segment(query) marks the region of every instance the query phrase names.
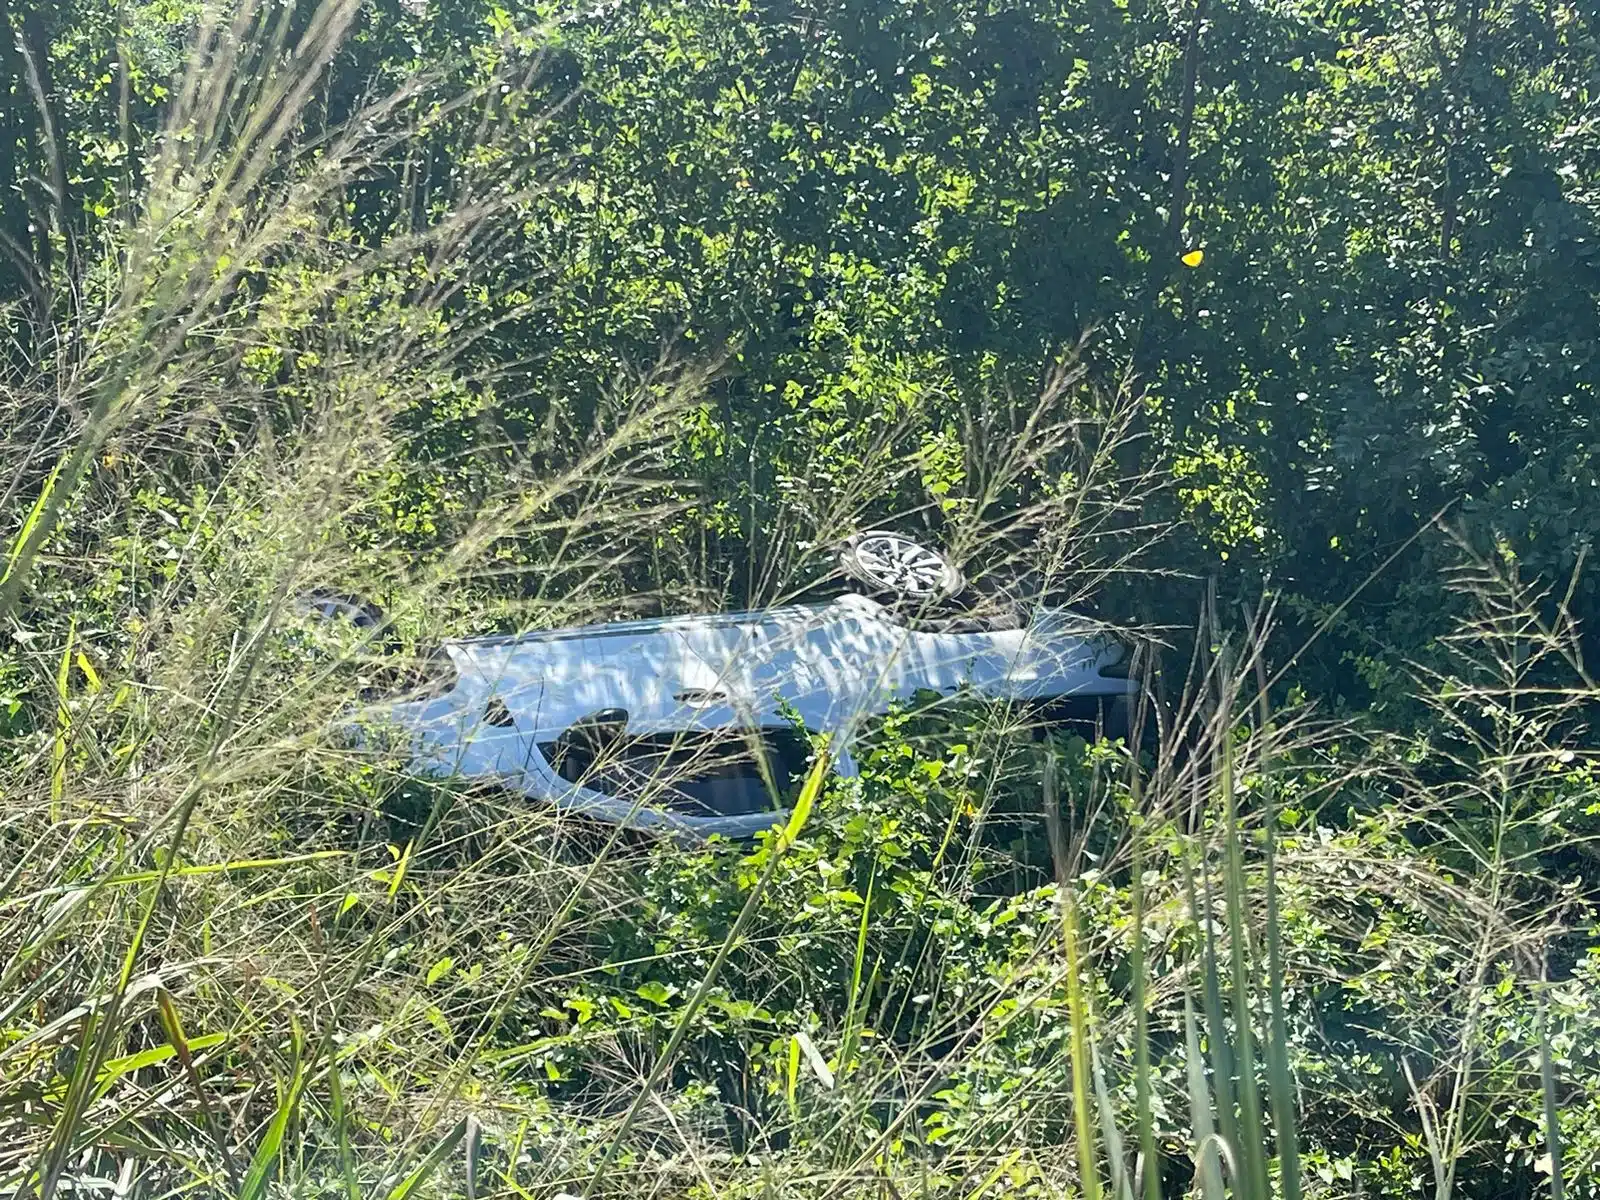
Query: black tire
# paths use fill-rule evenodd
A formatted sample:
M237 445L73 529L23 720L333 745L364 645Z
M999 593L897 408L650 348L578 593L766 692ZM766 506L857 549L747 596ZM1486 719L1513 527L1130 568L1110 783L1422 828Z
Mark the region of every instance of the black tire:
M326 621L347 620L357 629L375 629L384 625L384 614L378 606L353 596L319 590L298 595L293 602L296 612Z
M292 602L293 610L301 617L308 617L319 623L344 622L363 635L363 649L360 657L374 661L390 659L399 654L401 645L383 610L376 605L355 596L324 590L317 590L297 595ZM376 694L392 691L398 686L397 677L376 681L369 690Z
M897 605L936 605L948 601L966 589L966 581L960 569L943 553L893 531L871 530L853 535L840 544L836 552L838 564L844 574L877 596Z

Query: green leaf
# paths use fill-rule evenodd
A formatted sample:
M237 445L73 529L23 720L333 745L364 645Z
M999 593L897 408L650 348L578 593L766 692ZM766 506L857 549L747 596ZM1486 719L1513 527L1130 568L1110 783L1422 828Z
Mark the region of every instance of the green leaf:
M277 1106L253 1157L240 1191L240 1200L260 1200L265 1194L290 1120L297 1105L306 1078L303 1065L297 1064L295 1071Z
M103 1087L123 1075L167 1061L176 1055L177 1049L170 1043L165 1043L130 1055L106 1061L102 1066L98 1082ZM227 1040L227 1034L218 1032L185 1039L189 1052L197 1052L222 1044Z
M641 985L635 989L635 994L646 1001L661 1006L666 1006L676 990L661 982L652 980Z

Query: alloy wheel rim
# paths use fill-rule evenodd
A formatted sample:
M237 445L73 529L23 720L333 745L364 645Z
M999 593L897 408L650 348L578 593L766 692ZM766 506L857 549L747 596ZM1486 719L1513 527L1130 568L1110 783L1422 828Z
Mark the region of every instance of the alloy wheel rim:
M944 588L948 575L948 569L942 557L932 550L908 539L893 535L872 535L862 539L855 548L855 557L865 573L869 574L874 582L911 596L930 597L937 595Z

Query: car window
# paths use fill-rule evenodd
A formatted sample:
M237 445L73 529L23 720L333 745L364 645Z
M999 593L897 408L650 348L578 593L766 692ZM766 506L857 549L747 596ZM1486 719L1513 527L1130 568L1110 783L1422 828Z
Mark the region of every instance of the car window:
M544 743L539 748L561 778L622 800L691 816L736 816L771 811L781 806L806 769L810 748L805 736L793 729L735 730L719 729L629 736L604 749L566 740Z

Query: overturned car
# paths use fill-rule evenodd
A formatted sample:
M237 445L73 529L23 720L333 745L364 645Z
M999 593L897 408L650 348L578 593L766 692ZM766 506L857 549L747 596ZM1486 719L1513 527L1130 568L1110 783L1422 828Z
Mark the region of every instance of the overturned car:
M365 729L378 722L398 735L414 770L430 775L492 781L566 812L629 828L692 839L748 837L786 819L785 800L806 770L814 734L827 735L835 773L854 774L849 744L863 718L921 697L971 696L1038 707L1041 712L1102 721L1108 732L1119 732L1138 684L1130 678L1131 649L1103 626L1065 609L1016 605L978 610L963 575L946 556L897 533L870 530L841 544L836 563L850 590L824 601L751 611L627 621L525 634L451 639L433 651L421 686L371 703L359 720ZM375 626L382 616L368 606L330 596L311 596L301 606L318 616Z

